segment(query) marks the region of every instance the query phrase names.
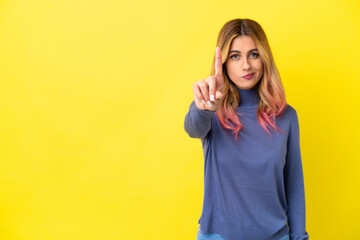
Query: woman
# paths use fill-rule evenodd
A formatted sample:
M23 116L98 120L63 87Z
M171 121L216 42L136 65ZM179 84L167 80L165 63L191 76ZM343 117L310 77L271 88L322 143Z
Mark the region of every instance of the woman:
M265 33L258 23L250 19L235 19L226 23L218 34L217 45L210 76L193 84L194 98L185 117L184 128L190 137L201 139L205 159L204 172L204 194L202 214L198 222L200 223L197 236L198 240L214 239L223 240L304 240L309 238L305 224L305 195L299 137L299 124L296 110L286 102L284 89L271 52Z

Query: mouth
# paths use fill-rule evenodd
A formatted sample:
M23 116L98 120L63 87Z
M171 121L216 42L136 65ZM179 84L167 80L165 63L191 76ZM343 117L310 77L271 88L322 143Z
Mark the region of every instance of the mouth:
M244 76L241 76L246 79L251 79L254 75L256 73L251 73L249 74L248 74Z

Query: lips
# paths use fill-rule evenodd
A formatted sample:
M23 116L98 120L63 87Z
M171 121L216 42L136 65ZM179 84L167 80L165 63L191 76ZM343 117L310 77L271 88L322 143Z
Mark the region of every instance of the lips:
M250 73L252 74L248 74L244 76L242 77L246 79L251 79L254 75L256 73Z

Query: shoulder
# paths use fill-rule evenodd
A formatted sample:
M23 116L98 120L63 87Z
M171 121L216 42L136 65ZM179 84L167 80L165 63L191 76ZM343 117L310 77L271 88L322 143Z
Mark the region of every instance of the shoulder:
M282 119L281 122L286 125L285 129L289 129L295 127L293 126L298 126L298 117L297 112L295 108L289 104L287 104L284 110L280 116L279 118Z
M284 112L283 113L287 116L289 129L292 132L299 132L299 123L298 116L297 112L295 108L288 104L287 103L287 107L286 107Z
M297 112L295 108L289 104L287 104L284 111L283 111L282 115L286 116L288 118L293 121L296 120L297 120L298 116L297 117Z

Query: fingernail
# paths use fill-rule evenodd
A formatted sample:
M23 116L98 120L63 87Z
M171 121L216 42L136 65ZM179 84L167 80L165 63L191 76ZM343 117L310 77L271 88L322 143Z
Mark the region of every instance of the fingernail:
M210 100L212 101L216 100L215 99L214 95L212 94L211 93Z
M204 104L206 102L203 100L200 101Z
M207 101L208 106L212 106L212 103L209 101Z

